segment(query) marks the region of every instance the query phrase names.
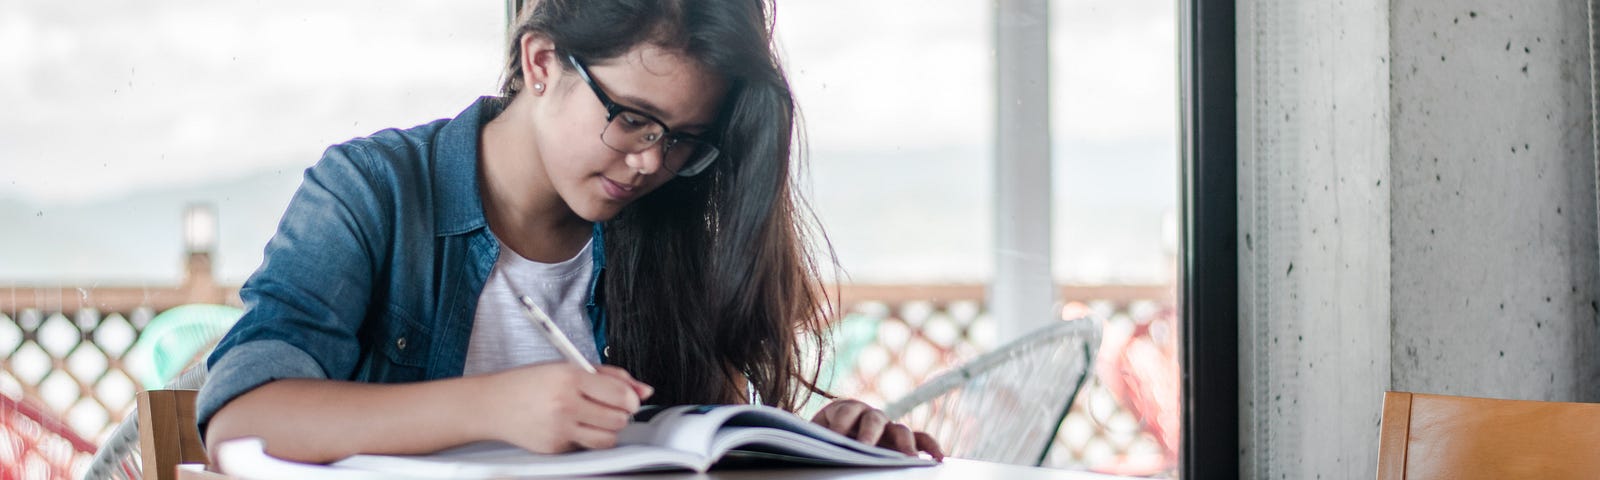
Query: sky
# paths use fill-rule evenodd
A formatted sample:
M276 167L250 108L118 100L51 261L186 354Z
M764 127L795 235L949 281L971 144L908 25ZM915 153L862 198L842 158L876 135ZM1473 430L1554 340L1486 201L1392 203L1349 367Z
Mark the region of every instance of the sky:
M92 0L77 2L0 0L0 226L0 284L172 282L180 276L182 207L195 201L213 204L220 216L219 275L224 282L239 283L253 270L301 174L327 146L389 127L403 128L455 115L478 96L494 93L505 56L503 2L177 0L152 4ZM993 274L993 87L992 2L973 0L779 0L777 36L805 120L809 154L804 187L850 279L860 283L977 282ZM1055 273L1058 281L1074 283L1153 283L1165 281L1171 260L1171 213L1177 206L1177 64L1174 1L1077 0L1050 4Z

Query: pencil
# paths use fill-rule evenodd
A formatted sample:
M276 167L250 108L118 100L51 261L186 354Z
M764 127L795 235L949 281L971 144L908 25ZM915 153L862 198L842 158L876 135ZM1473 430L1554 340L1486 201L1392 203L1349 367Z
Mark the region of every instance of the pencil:
M520 296L520 300L524 307L525 311L538 329L543 332L549 342L568 360L576 364L589 373L598 373L594 366L579 352L577 348L551 319L527 296Z

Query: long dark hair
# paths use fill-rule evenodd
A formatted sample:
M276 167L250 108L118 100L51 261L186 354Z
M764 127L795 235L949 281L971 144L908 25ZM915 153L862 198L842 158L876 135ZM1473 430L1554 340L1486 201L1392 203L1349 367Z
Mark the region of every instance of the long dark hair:
M788 82L773 50L773 5L764 0L539 0L515 22L502 94L509 99L524 87L519 38L528 33L549 37L558 51L596 62L617 57L646 41L684 54L724 77L729 86L712 133L722 152L713 165L698 176L675 179L635 202L606 224L603 300L609 316L607 340L612 349L609 360L657 389L651 403L735 403L745 396L735 377L743 373L766 404L794 410L815 388L815 377L822 357L802 361L807 342L826 352L823 330L826 312L834 310L807 244L813 218L793 182L791 160L799 157L797 111Z

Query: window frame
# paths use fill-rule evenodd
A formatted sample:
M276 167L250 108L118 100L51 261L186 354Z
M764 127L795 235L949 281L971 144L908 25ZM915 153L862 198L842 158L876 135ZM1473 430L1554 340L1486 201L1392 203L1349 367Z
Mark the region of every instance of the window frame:
M1185 479L1240 478L1239 334L1237 156L1237 93L1235 0L1186 0L1179 4L1181 111L1180 205L1181 209L1179 280L1181 402L1180 477Z

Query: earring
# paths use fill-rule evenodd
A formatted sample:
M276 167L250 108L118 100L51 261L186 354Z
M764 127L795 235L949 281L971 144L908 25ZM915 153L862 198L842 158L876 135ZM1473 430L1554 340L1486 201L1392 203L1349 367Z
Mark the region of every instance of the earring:
M545 86L543 83L537 82L532 85L533 90L537 93L543 93Z

